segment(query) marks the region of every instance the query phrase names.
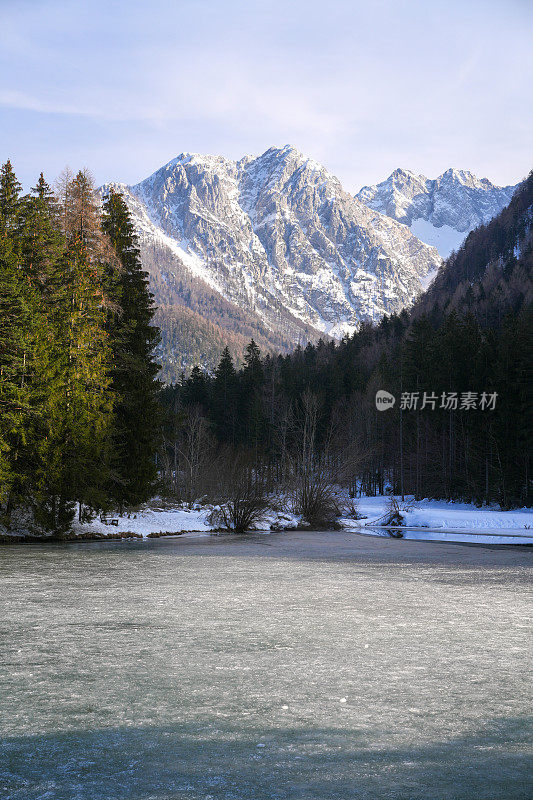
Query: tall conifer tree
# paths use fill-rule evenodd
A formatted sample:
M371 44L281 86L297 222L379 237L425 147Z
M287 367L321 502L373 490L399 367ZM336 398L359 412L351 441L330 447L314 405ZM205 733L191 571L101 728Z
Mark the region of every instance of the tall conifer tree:
M69 187L61 222L66 235L66 247L58 264L58 277L52 298L54 338L53 347L47 356L50 379L46 411L47 434L40 443L38 478L38 520L44 525L58 531L68 528L75 502L79 502L80 516L83 507L101 508L108 502L104 491L108 470L109 448L113 401L109 376L111 353L108 334L105 330L106 300L103 285L106 247L101 235L99 210L94 198L92 182L88 173L79 172Z
M219 441L235 445L236 441L237 403L238 394L237 375L229 349L225 347L215 373L213 385L213 399L212 406L215 431Z
M11 164L8 160L0 170L0 502L4 502L8 518L12 507L27 489L29 474L27 459L28 427L31 408L31 382L33 345L38 314L38 309L34 288L23 270L22 242L24 230L24 216L25 200L20 194L21 187L13 171Z
M241 396L241 415L244 437L252 444L257 455L259 446L264 436L266 421L263 409L261 396L264 380L264 373L259 348L253 339L245 349L244 358L244 367L241 374L242 391Z
M159 330L151 324L154 311L148 285L148 277L142 268L137 238L126 204L119 193L111 191L104 203L103 227L119 260L119 269L109 271L110 295L120 309L109 315L108 324L113 354L112 389L116 396L112 464L112 494L120 504L134 504L147 500L152 494L156 477L156 463L155 456L160 437L161 419L158 397L160 386L157 376L159 367L155 360L154 350L159 342Z

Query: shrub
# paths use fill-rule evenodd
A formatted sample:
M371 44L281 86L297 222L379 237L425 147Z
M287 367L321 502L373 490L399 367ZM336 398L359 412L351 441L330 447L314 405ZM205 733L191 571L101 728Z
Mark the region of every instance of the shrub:
M298 478L292 492L292 505L294 513L300 514L310 525L322 528L334 526L339 515L339 509L332 486L320 476L309 474L304 474Z
M222 477L219 489L221 501L217 507L213 509L209 517L210 524L220 528L242 533L248 530L260 521L269 505L264 484L246 456L238 454L228 458L222 466Z
M387 503L383 524L386 525L402 525L404 521L403 514L402 516L398 500L393 496L391 496Z

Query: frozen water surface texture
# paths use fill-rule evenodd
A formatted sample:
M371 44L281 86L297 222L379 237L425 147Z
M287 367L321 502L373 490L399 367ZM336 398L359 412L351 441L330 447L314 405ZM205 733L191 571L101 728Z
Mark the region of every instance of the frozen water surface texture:
M528 800L532 797L527 712L531 708L529 590L531 550L376 539L350 533L298 533L56 546L14 546L1 549L1 707L0 796L5 800L263 800L393 799L398 800Z

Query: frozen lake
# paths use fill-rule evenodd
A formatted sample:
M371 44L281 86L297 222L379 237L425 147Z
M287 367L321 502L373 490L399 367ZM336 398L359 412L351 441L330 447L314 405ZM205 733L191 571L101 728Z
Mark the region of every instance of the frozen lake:
M0 728L0 797L4 800L268 800L529 800L533 796L530 759L531 656L530 589L532 550L370 538L345 532L323 533L297 532L267 535L201 537L71 545L17 546L0 548Z

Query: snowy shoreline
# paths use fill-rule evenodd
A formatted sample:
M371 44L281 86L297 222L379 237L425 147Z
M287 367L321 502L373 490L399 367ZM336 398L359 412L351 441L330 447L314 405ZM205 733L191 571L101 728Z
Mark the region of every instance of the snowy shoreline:
M470 504L431 500L413 501L409 499L402 513L404 523L399 527L404 539L409 539L487 544L533 544L533 510L525 508L502 512L498 507L476 507ZM151 505L129 514L108 516L105 520L98 518L89 523L75 523L72 535L63 539L51 536L39 536L6 532L0 536L0 543L39 543L57 541L71 542L159 538L165 536L207 536L219 533L208 520L212 507L196 504L190 509L182 505L154 501ZM368 536L389 537L388 528L379 521L386 510L389 496L357 498L356 503L360 519L341 517L338 524L347 531ZM265 514L263 521L254 528L253 532L266 533L294 530L312 530L298 516L289 512L271 510Z
M523 508L510 511L502 511L498 506L477 507L472 504L456 502L425 499L417 502L408 497L406 505L402 511L403 521L402 525L393 527L402 533L404 539L414 539L422 541L442 541L478 544L533 544L533 509ZM388 497L363 497L358 500L358 509L363 519L357 520L341 519L341 524L348 530L370 536L388 536L388 526L383 526L380 517L385 513Z

